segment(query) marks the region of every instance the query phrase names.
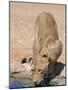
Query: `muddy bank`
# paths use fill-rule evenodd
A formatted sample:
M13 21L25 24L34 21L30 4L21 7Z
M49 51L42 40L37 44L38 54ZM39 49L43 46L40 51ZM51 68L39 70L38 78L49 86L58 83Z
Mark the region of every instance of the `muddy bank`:
M10 70L11 72L10 72L10 82L12 82L14 81L17 80L17 81L20 81L21 83L24 83L25 86L27 86L27 87L34 87L34 85L32 81L32 73L31 73L31 68L30 65L28 65L28 63L25 64L19 64L11 68L11 70ZM54 85L65 85L65 65L61 71L59 71L59 74L54 77L49 83L48 86L54 86ZM43 83L42 86L46 86L46 84L45 84L46 82ZM60 69L60 68L57 68ZM59 67L59 66L58 66ZM13 69L12 68L13 68Z

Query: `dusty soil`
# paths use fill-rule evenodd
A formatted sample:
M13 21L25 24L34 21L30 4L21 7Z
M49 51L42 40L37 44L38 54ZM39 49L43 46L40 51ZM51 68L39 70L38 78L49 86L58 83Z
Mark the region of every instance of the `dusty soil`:
M54 17L56 21L58 29L59 39L62 41L63 45L63 50L62 54L59 59L60 61L65 63L65 6L63 5L57 5L41 4L26 3L12 2L10 4L10 35L11 33L10 37L10 41L11 51L10 51L11 53L10 57L11 61L15 62L17 61L21 62L19 61L24 57L28 57L32 56L32 49L34 37L33 31L34 33L34 26L36 18L36 16L40 14L42 12L51 12L49 13L53 14Z

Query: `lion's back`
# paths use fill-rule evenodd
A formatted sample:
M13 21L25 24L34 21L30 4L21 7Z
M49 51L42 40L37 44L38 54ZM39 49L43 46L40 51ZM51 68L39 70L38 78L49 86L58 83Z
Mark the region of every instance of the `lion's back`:
M48 36L52 36L56 39L58 39L58 35L56 22L53 16L51 15L53 14L42 12L44 13L42 13L37 16L35 28L36 27L38 28L34 31L37 31L37 37L40 38L45 37L46 38Z

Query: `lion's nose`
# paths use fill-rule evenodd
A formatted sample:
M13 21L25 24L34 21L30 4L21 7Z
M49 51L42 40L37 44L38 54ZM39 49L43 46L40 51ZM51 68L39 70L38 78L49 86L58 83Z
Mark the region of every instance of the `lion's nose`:
M37 82L34 82L34 85L37 85Z

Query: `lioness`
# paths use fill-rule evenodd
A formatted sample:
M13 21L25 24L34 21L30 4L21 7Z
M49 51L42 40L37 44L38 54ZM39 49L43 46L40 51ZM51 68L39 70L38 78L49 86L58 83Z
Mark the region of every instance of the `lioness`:
M35 39L34 40L33 54L32 65L32 70L31 68L32 72L32 78L35 85L35 86L39 84L44 78L43 79L45 73L45 78L49 78L49 76L53 73L54 67L55 64L57 60L61 54L62 50L62 44L58 37L57 27L56 22L53 16L52 15L52 14L44 12L42 13L41 14L37 16L34 30Z

